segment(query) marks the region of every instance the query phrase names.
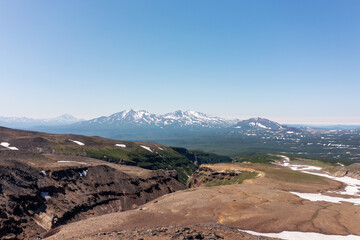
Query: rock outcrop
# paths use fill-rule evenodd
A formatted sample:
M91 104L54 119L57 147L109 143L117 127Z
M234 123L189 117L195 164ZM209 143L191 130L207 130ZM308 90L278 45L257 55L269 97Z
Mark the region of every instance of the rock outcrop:
M187 187L191 188L193 187L208 186L227 185L241 183L246 179L258 177L262 174L252 169L237 168L231 167L230 169L228 164L218 164L216 165L201 165L193 174L189 179L188 184L187 182Z
M338 170L333 174L333 176L338 177L345 177L345 176L357 179L360 179L360 172L359 170L355 170L343 168L342 168Z

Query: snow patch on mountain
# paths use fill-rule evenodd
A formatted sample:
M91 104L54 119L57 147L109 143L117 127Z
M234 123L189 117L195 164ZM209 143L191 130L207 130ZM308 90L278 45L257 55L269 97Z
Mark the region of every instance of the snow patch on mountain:
M10 147L10 143L6 142L1 142L0 145L11 150L20 150L16 147Z
M79 141L69 139L69 141L70 141L82 146L85 145L85 144Z
M150 147L145 146L141 145L139 146L151 152L153 152Z

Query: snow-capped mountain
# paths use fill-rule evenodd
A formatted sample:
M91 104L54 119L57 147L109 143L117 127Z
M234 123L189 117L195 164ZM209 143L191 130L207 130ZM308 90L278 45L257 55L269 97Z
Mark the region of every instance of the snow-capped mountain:
M165 125L180 126L195 126L212 128L213 127L224 127L229 125L229 122L226 120L221 118L208 115L199 112L193 111L183 111L179 110L174 112L166 114L161 116L163 120L163 124Z
M53 124L51 125L66 124L71 124L80 121L82 121L82 119L75 118L75 117L69 114L65 114L54 118L48 119L44 119L42 120L44 123Z
M286 126L282 126L282 125L276 122L268 120L269 119L262 118L256 117L258 118L251 118L247 120L244 120L239 122L235 125L232 127L234 128L245 131L252 130L267 130L274 131L281 130L286 128Z
M110 125L135 125L165 127L203 127L210 128L227 127L231 125L231 122L221 118L207 115L206 114L194 111L183 111L179 110L174 112L161 115L152 114L144 110L132 110L127 110L113 114L107 117L103 117L97 118L87 121L82 122L82 124L88 124L97 125L101 124Z
M24 128L36 126L47 126L64 125L73 124L73 123L81 121L81 119L78 119L69 114L65 114L54 118L46 119L36 119L24 117L0 117L0 124L1 126L10 127Z
M82 122L84 125L84 123L95 124L113 124L118 125L125 124L146 125L156 125L161 121L159 117L159 116L150 113L144 110L136 110L130 109L132 110L127 110L116 113L111 115L107 117L103 116L104 117L97 118L87 121Z

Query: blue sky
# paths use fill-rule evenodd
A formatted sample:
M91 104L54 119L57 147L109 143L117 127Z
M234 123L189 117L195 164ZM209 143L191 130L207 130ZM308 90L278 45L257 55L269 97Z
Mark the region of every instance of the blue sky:
M178 110L195 110L218 116L242 118L260 116L286 123L331 123L360 124L360 1L249 1L214 1L210 0L186 1L60 1L0 0L0 67L1 105L0 116L25 116L38 118L53 117L67 112L77 117L88 118L111 114L128 108L145 109L154 113L163 113Z

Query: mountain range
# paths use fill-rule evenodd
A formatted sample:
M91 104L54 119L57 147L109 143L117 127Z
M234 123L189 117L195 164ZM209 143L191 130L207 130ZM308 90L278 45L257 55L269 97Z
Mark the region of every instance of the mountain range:
M258 117L245 120L229 120L194 111L177 111L160 115L143 110L131 110L123 111L107 116L86 120L79 120L69 115L64 115L57 118L40 120L24 118L0 118L0 126L59 134L78 134L88 136L99 136L108 138L135 141L155 142L170 146L178 146L190 149L196 149L231 156L235 156L251 151L284 152L310 155L314 157L344 159L351 161L358 161L359 157L358 142L360 131L355 128L350 130L332 130L300 126L293 126L283 125L268 119ZM329 151L329 149L336 149L336 151Z
M265 125L265 129L276 129L280 124L261 118L253 118L242 121L235 119L230 120L195 111L183 111L179 110L161 115L150 113L144 110L136 110L130 109L115 113L109 116L103 116L89 120L84 120L76 118L69 114L65 114L55 118L47 119L36 119L24 117L20 118L12 117L0 117L0 125L7 127L30 128L43 126L72 125L75 127L83 127L88 125L93 127L97 126L130 127L148 127L171 128L228 128L233 126L248 125L247 127L256 129Z
M0 126L16 128L28 130L34 130L58 133L72 133L88 135L98 135L112 138L125 137L133 140L138 139L144 140L156 136L167 136L175 134L174 133L183 135L187 132L196 132L200 131L205 132L212 132L249 133L262 133L266 132L270 133L279 132L300 132L310 127L300 125L283 125L267 119L258 117L245 120L234 119L230 120L195 111L183 111L179 110L164 114L154 114L144 110L135 110L131 109L115 113L109 116L103 116L89 120L78 119L69 114L65 114L55 118L47 119L43 119L4 117L0 117ZM359 126L353 126L353 129L358 129ZM311 127L313 129L317 127Z
M194 111L183 111L179 110L174 112L168 113L161 115L152 114L144 110L134 110L132 109L119 112L106 117L105 116L87 121L83 121L78 124L83 124L98 125L111 125L124 126L128 125L137 126L169 127L197 127L214 128L229 127L234 124L235 124L236 120L228 120L218 117L211 116L206 114Z
M0 117L0 126L12 127L23 128L37 126L48 126L65 125L72 124L81 121L83 121L83 119L79 119L69 114L65 114L54 118L46 119L36 119L24 117Z

